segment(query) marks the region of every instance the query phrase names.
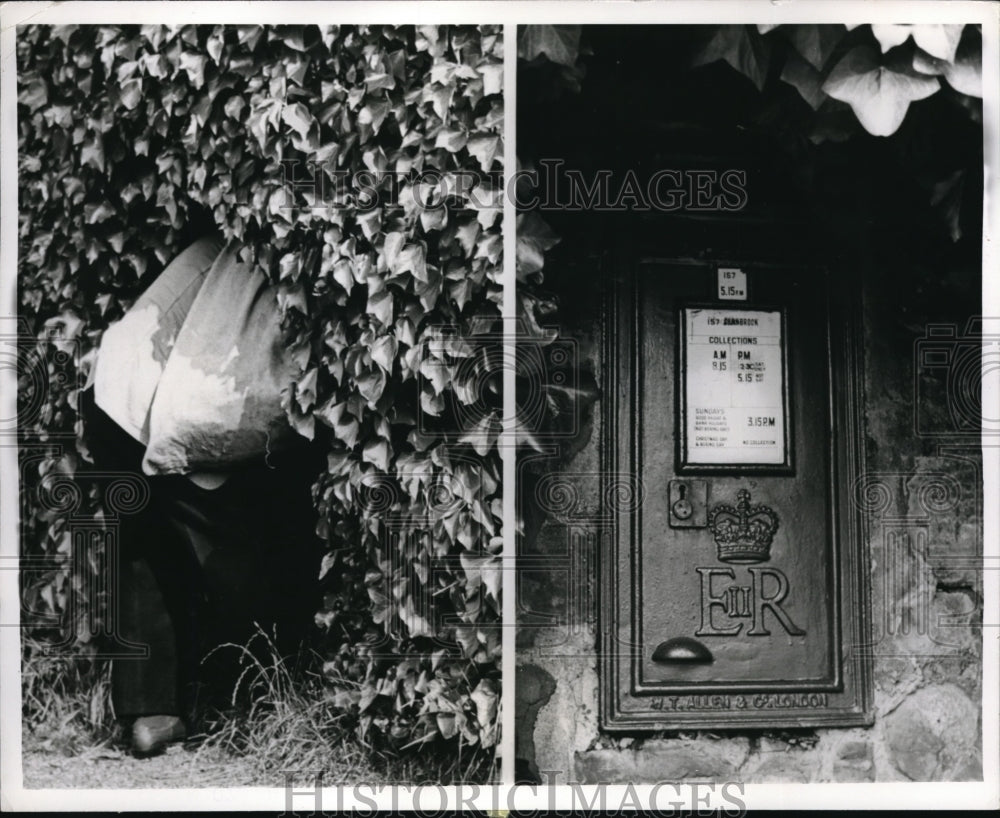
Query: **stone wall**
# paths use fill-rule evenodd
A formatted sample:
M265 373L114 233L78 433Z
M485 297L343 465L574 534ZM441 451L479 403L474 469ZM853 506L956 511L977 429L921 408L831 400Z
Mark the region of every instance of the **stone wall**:
M575 450L550 460L521 464L521 504L527 528L520 553L517 697L517 754L520 779L548 783L647 782L692 779L768 782L981 781L981 564L982 526L981 463L977 440L960 429L962 406L955 407L954 387L915 377L916 345L929 323L955 323L959 337L977 308L979 277L976 268L943 275L898 264L864 272L864 307L867 483L863 498L870 563L874 681L874 724L868 728L768 731L601 734L598 717L596 556L608 543L596 520L599 429L602 421L600 400L587 414ZM600 323L594 301L585 299L563 315L563 332L577 339L582 371L599 375ZM573 475L576 497L563 499L560 514L538 514L532 475L547 471Z

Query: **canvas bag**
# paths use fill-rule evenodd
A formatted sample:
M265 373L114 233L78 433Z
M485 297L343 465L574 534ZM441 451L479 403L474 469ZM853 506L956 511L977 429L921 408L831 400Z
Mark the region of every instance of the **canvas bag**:
M147 446L142 469L149 474L179 474L266 462L268 454L284 449L295 437L281 405L281 393L299 374L298 367L282 342L276 293L262 272L238 259L239 244L231 243L220 252L209 269L185 319L165 365L151 405Z
M165 367L182 326L209 271L226 243L221 235L211 235L199 239L175 257L134 303L125 315L103 333L97 358L91 375L96 405L137 441L148 445L150 410Z

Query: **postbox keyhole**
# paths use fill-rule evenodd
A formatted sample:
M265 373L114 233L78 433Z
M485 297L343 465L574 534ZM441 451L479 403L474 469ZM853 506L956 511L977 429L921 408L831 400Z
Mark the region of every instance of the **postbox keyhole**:
M678 486L679 499L673 505L673 512L674 516L681 520L687 520L692 514L693 510L691 504L686 498L687 486L683 483Z
M694 528L705 527L707 523L707 486L706 481L693 479L670 480L669 492L670 526L677 528Z

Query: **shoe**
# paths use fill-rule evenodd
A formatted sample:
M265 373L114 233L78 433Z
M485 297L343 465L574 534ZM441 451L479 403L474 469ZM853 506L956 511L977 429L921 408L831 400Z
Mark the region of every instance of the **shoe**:
M151 756L162 752L169 744L183 740L186 736L186 729L182 720L175 716L156 715L140 717L135 720L132 727L132 752L138 756Z

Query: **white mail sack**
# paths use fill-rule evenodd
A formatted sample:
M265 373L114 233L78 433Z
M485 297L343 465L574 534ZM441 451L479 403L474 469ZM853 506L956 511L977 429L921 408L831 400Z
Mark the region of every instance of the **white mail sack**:
M198 289L178 329L173 326L186 299L177 298L166 311L162 300L141 298L121 322L106 333L98 356L95 397L99 407L147 446L142 469L148 474L182 474L223 469L266 459L267 455L284 449L295 436L281 406L281 393L296 377L299 370L282 343L275 291L261 272L239 260L237 245L231 243L216 254L209 268L202 273L191 272L202 266L203 252L218 245L198 242L171 264L150 288L151 292L167 274L171 293L179 280ZM170 269L182 262L183 273Z

